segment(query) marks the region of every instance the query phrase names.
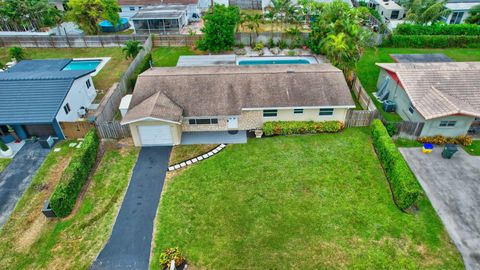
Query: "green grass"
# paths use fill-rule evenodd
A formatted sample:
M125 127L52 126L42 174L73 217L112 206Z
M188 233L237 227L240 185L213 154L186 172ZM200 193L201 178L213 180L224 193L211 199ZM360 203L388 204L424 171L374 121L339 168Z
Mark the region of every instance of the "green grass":
M25 48L27 59L37 59L60 58L76 58L99 57L111 57L111 59L93 79L95 87L98 92L97 101L100 101L105 94L114 83L118 82L124 72L128 69L131 59L127 60L125 58L121 48L44 48ZM10 61L8 54L8 48L0 48L0 62L5 64L6 62Z
M471 155L480 156L480 140L474 140L472 144L472 145L464 147L465 151Z
M446 49L418 49L386 48L378 48L377 50L372 48L365 51L357 66L357 74L363 86L370 95L377 106L377 107L386 120L391 121L401 121L401 118L395 113L388 113L384 112L379 102L374 98L372 93L376 91L376 84L379 76L380 68L374 64L376 63L385 63L394 62L392 58L388 55L390 54L427 53L443 53L456 61L480 61L480 49L456 49L452 48Z
M195 55L196 53L189 47L159 47L152 50L152 61L154 66L161 67L172 67L176 66L179 57L183 55Z
M9 219L0 232L0 269L87 269L101 250L110 235L113 223L127 186L132 170L137 158L138 150L133 148L113 149L107 149L87 191L84 196L79 208L70 216L64 219L46 219L40 211L44 200L49 198L63 170L70 159L75 148L68 148L66 142L59 153L51 151Z
M394 140L396 146L399 147L409 148L410 147L422 147L423 145L423 144L415 140L411 140L403 138L396 138L398 139Z
M372 147L369 129L346 129L343 133L276 137L249 140L248 144L231 145L217 155L176 174L166 184L157 216L151 269L159 269L159 255L165 248L178 246L185 254L190 265L195 269L337 269L463 269L461 258L428 200L422 195L418 204L419 210L413 214L405 214L395 207L384 174Z
M11 161L13 159L7 158L0 158L0 173L6 168Z
M214 149L217 145L215 144L200 144L198 145L178 145L173 147L170 157L170 162L169 160L170 165L174 165L175 164L196 157Z

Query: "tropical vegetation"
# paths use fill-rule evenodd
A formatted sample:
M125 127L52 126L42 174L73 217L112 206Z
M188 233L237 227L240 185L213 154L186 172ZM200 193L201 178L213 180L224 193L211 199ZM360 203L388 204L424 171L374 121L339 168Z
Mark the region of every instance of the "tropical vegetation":
M125 47L121 50L124 52L126 59L133 58L135 58L138 54L143 48L140 41L134 40L129 40L125 42Z
M8 49L9 55L11 59L15 59L17 61L21 61L25 59L26 58L26 54L25 50L21 47L13 46Z
M480 24L480 4L474 6L469 10L469 14L470 14L465 21L466 23L473 24Z
M433 0L405 0L401 1L401 5L407 10L406 15L406 20L410 21L416 24L426 25L435 21L439 18L445 17L451 13L451 10L445 8L445 4L449 1L447 0L439 0L441 1Z
M62 20L62 15L60 11L47 0L5 0L0 2L0 30L7 31L27 31L38 30L42 28L54 26Z
M98 23L102 20L107 20L113 25L117 25L119 21L119 16L118 11L120 8L116 0L70 0L67 2L68 10L66 14L67 19L69 19L77 23L83 31L87 34L98 34L99 30Z
M206 51L217 52L229 50L235 45L235 31L240 20L240 11L238 7L232 6L226 7L225 5L215 4L203 15L204 25L201 30L204 34L197 44L199 49Z

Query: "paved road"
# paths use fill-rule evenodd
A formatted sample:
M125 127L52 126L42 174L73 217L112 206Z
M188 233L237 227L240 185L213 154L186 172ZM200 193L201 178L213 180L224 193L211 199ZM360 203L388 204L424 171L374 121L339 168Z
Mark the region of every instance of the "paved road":
M429 155L422 154L420 148L401 148L400 150L422 186L436 211L440 217L452 239L462 255L467 269L480 269L480 157L474 157L469 155L461 149L455 154L451 160L443 159L441 155L442 148L438 147Z
M36 143L26 143L0 175L0 227L6 222L9 216L14 209L17 202L29 185L36 172L43 162L50 149L43 149L38 142Z
M154 221L162 189L170 155L171 147L148 147L142 148L133 172L133 174L126 194L109 240L90 269L132 269L147 270L149 266L149 261Z

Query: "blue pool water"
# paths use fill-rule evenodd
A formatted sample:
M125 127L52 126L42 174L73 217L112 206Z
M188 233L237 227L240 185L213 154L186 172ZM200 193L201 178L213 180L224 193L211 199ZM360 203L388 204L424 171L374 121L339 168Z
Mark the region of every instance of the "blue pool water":
M240 60L237 65L261 65L280 64L310 64L309 60L303 59L271 59L267 60Z
M63 68L63 70L95 70L97 67L101 62L101 60L72 60L68 65Z

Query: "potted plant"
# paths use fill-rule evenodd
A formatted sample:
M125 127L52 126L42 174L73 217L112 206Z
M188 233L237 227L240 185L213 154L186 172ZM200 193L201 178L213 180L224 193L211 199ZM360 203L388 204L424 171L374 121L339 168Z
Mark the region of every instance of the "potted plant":
M162 269L170 269L172 261L174 262L176 270L177 269L184 269L186 265L186 261L184 257L182 255L178 247L174 248L168 248L163 252L160 255L160 264L162 265Z
M13 128L9 125L7 125L8 131L14 138L16 143L19 143L21 140L18 136Z
M4 142L0 140L0 155L4 157L8 157L12 156L13 152Z
M255 133L256 138L261 138L263 134L263 130L261 129L257 129L256 128Z

